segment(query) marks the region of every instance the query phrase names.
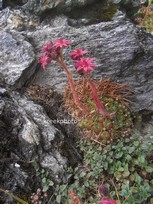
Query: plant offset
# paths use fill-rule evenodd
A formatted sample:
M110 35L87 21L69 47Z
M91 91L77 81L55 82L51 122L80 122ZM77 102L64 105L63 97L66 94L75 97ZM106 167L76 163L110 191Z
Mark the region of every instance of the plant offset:
M84 55L88 53L88 50L78 48L69 54L75 69L82 78L74 81L72 75L64 61L63 52L63 48L70 46L71 43L67 40L60 38L54 43L50 41L42 47L43 56L41 56L39 61L43 69L54 60L66 73L68 80L68 85L65 90L64 97L65 107L78 122L78 126L83 129L84 135L82 139L78 141L79 147L83 154L83 163L81 166L74 168L69 168L67 173L70 180L68 183L55 186L56 203L71 204L126 204L145 203L152 202L153 196L151 189L153 186L152 174L153 170L153 166L151 163L151 156L153 152L152 143L149 139L144 145L138 136L132 136L133 123L132 114L128 106L133 93L129 86L125 84L114 83L109 80L93 80L90 78L90 74L95 68L94 58L84 57Z

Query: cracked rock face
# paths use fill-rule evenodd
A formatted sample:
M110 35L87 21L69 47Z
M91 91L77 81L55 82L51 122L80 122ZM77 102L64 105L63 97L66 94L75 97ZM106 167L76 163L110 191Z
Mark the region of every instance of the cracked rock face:
M26 192L26 185L30 185L33 186L32 181L28 181L29 177L27 173L28 168L34 175L36 170L36 164L41 166L41 168L46 169L47 167L47 171L51 173L53 181L57 183L65 180L66 182L65 172L67 165L67 159L61 155L61 154L58 150L58 144L64 139L64 135L56 128L53 125L50 120L46 115L42 107L33 103L24 96L22 96L16 92L11 92L3 87L0 88L0 128L1 136L0 144L1 148L0 157L0 164L5 163L5 165L1 165L0 169L1 187L8 190L12 190L13 183L14 179L16 184L13 189L19 188ZM7 177L1 173L7 171ZM12 176L11 180L6 180ZM12 171L15 173L12 175ZM34 181L37 183L37 180Z
M34 67L29 70L26 70L31 66L35 59L35 56L33 48L29 42L27 41L23 35L15 31L12 32L10 31L6 32L0 32L0 48L1 46L0 55L0 73L2 74L6 84L11 85L9 86L15 85L19 87L20 87L24 84L27 79L27 73L28 71L28 75L32 75L34 71ZM24 72L24 77L23 75Z
M28 1L24 6L23 4L23 8L25 11L29 11L31 13L33 12L35 15L40 14L45 11L53 9L58 9L56 10L62 11L66 10L67 11L71 11L72 8L86 6L84 5L88 5L94 2L96 0L65 0L67 1L61 0L49 0L45 1L41 0L40 1L34 0L28 0Z

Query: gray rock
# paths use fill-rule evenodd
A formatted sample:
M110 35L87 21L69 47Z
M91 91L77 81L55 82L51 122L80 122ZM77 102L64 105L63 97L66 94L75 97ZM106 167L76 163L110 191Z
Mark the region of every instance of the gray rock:
M33 103L32 101L28 101L24 96L20 97L20 95L16 94L13 94L14 101L19 105L19 110L22 115L25 115L23 114L24 112L26 116L24 119L26 123L25 127L23 129L20 133L21 137L29 143L38 145L40 142L40 132L43 138L43 147L46 151L50 149L51 147L51 142L55 139L55 135L56 135L58 131L54 127L50 119L46 116L42 107ZM32 120L29 119L29 117L27 117L27 115L31 115ZM60 138L63 139L63 136Z
M131 8L138 7L142 4L142 0L110 0L115 4L121 4L126 5L124 6L130 5Z
M55 183L63 181L66 181L66 177L63 175L66 175L67 159L61 155L57 144L64 140L65 135L54 126L51 121L45 113L42 107L33 103L24 96L22 96L18 93L5 88L6 87L1 87L0 90L0 133L1 131L0 140L1 151L0 156L0 163L9 161L9 166L5 166L5 170L9 172L8 175L13 173L13 178L8 182L6 177L5 183L6 189L10 189L10 186L7 186L7 181L10 185L10 182L16 179L15 186L12 188L22 187L26 188L26 183L30 176L27 172L28 165L33 171L38 171L38 167L47 171L50 172L49 176ZM0 167L0 172L2 172L3 166ZM21 178L22 182L19 182ZM11 185L13 186L14 181Z
M25 30L32 29L36 29L39 23L39 18L35 16L28 14L30 15L26 15L24 11L23 10L19 8L13 9L9 7L6 8L0 11L0 25L1 31L5 31L12 30L18 31L23 33Z
M0 28L5 27L7 23L7 21L9 14L9 8L5 8L7 9L2 9L4 10L0 11Z
M51 169L51 170L54 175L54 179L59 182L62 180L64 182L66 182L66 177L64 176L66 168L65 169L64 171L64 167L66 167L67 160L66 157L64 161L64 159L58 151L55 151L54 154L49 153L45 155L41 159L41 163L40 163L43 169Z
M115 4L119 5L122 10L123 8L124 12L125 10L128 16L133 18L133 17L137 12L141 6L143 4L148 1L144 0L111 0L111 2L113 2Z
M34 14L41 14L41 13L50 9L57 9L59 11L70 11L73 9L71 8L80 7L91 4L92 3L96 1L94 0L65 0L67 1L61 0L49 0L45 1L39 0L41 1L33 0L28 0L28 1L24 6L23 4L23 9L26 11L28 11Z
M2 9L3 5L3 0L0 0L0 9Z
M31 12L34 12L34 14L38 14L39 12L39 14L44 11L50 9L56 8L60 6L61 5L65 4L63 0L53 0L41 1L43 0L38 1L28 0L28 1L24 6L23 4L23 9Z
M95 78L99 78L104 77L113 79L116 81L126 83L133 87L136 92L138 100L138 104L133 108L136 110L147 108L152 110L153 106L153 83L152 79L153 73L153 37L149 35L142 29L138 28L129 21L121 11L111 21L98 23L93 25L79 27L79 22L77 27L70 26L66 17L63 16L61 23L58 26L54 27L54 22L61 18L60 16L55 17L49 25L45 25L39 26L37 30L27 33L28 37L32 40L33 45L38 52L39 57L41 54L41 48L47 41L51 39L54 41L62 36L65 39L69 40L73 43L70 48L64 50L65 61L70 69L73 71L74 77L78 77L73 66L73 62L69 58L69 52L76 48L89 49L89 57L95 57L97 65L92 75ZM60 92L64 91L63 87L67 80L65 73L56 63L52 62L44 72L40 67L40 71L35 76L34 82L41 85L48 84L53 85Z
M12 8L20 6L26 3L28 1L26 0L3 0L3 6L4 8L9 7L14 7Z
M21 87L34 72L35 68L34 64L35 56L33 48L23 35L18 32L14 31L8 31L6 32L4 31L0 32L0 48L1 46L0 55L0 73L2 74L6 84L10 85L10 86L14 85L18 87Z

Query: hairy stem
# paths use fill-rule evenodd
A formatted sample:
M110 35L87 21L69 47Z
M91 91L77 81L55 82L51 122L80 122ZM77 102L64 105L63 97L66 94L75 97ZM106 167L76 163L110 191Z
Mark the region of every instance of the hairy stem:
M85 76L90 87L92 92L92 96L96 106L100 114L105 117L108 116L110 116L110 113L105 109L104 105L100 102L99 97L98 97L96 88L94 84L88 75L89 74L84 74L84 76Z
M73 96L74 101L78 108L82 110L85 114L89 114L89 112L85 109L83 105L80 101L76 92L75 89L72 76L71 72L70 72L65 64L62 60L58 60L58 64L63 68L64 68L65 71L67 75L69 85Z

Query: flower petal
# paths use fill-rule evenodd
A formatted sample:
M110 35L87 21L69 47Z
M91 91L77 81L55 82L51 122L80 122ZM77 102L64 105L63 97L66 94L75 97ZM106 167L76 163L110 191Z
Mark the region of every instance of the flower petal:
M70 53L70 55L71 59L75 60L79 60L83 55L84 54L88 53L88 50L83 50L79 48Z
M71 44L70 41L62 39L64 38L59 38L61 39L58 39L54 45L55 48L60 48L68 46Z
M75 64L75 68L76 66L77 71L83 70L85 72L89 72L95 69L93 67L96 65L92 63L94 60L94 58L80 58L80 60L77 60Z

